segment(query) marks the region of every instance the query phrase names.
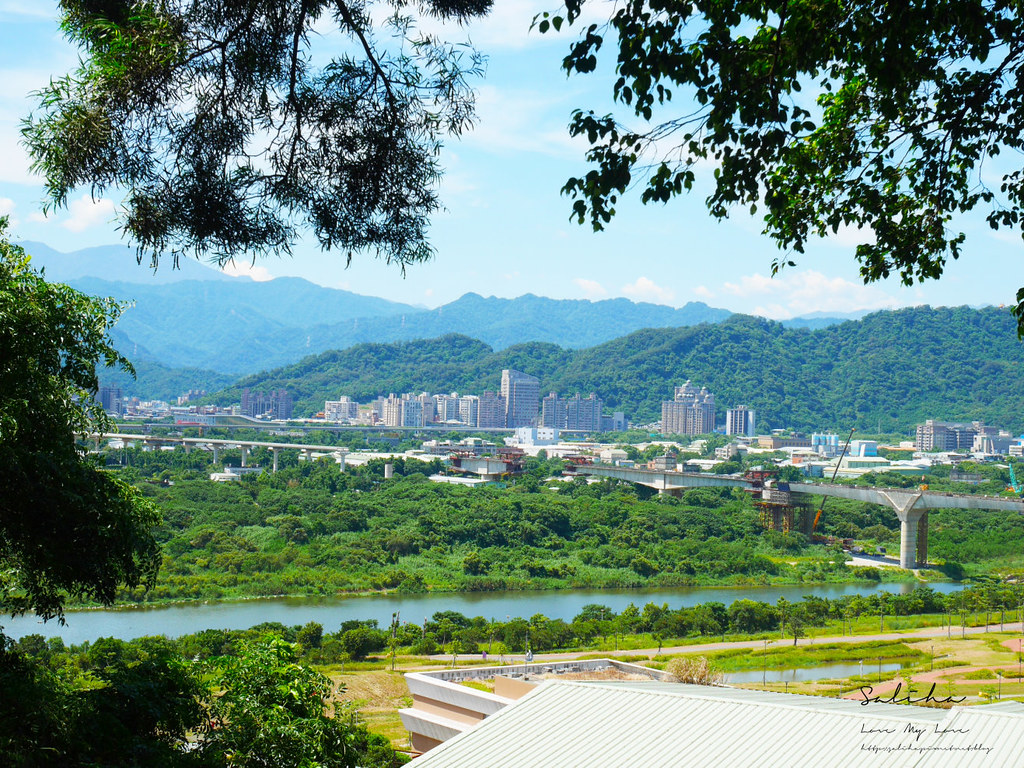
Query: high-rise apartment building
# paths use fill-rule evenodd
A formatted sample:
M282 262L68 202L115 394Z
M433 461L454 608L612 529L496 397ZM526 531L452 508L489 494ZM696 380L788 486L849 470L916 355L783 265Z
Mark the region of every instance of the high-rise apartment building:
M291 417L293 409L293 404L290 394L284 389L271 390L267 391L253 390L247 387L243 389L241 400L241 415L251 417L268 417L279 420L285 420Z
M583 398L578 394L570 398L561 398L555 393L551 393L542 400L541 426L574 431L600 431L602 427L601 414L603 403L595 394L591 393L587 398Z
M715 420L715 397L704 388L698 389L688 379L683 385L675 388L674 400L662 402L662 433L667 435L674 434L694 435L714 432Z
M480 397L473 395L458 398L458 420L464 424L471 427L479 427Z
M503 395L490 391L485 391L477 400L477 426L481 428L504 428L506 424L506 399Z
M122 389L118 386L100 386L98 393L98 399L102 408L106 413L118 416L122 415L124 411L124 402Z
M325 401L324 414L325 420L336 422L348 422L355 421L358 417L358 403L346 396L342 396L336 401Z
M973 446L974 437L979 434L984 435L998 431L993 428L985 427L982 422L962 423L943 422L929 419L922 425L917 426L915 448L920 451L930 451L934 450L949 451L970 450Z
M534 426L538 420L539 402L539 379L526 373L506 368L502 373L500 394L505 400L505 427L510 428L517 428L523 426Z
M747 408L746 406L741 405L726 411L726 422L725 431L726 435L742 435L751 437L755 435L756 423L756 412Z

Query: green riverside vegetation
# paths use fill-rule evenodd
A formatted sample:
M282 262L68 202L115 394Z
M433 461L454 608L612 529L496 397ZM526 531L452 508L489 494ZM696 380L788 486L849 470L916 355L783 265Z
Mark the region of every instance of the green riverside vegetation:
M561 477L561 461L529 458L526 473L507 488L455 486L430 482L426 476L443 470L440 461L395 460L395 478L384 481L383 460L343 472L331 461L303 462L282 452L280 472L247 477L239 483L213 483L206 478L213 468L208 452L183 450L150 452L132 449L109 453L108 460L164 512L156 533L164 558L155 588L124 590L119 599L130 602L288 595L323 595L375 591L475 591L748 584L814 583L911 577L902 571L849 565L839 548L812 545L803 533L764 531L749 495L733 489L691 489L678 498L655 496L652 490L610 480L589 484L582 478ZM1024 518L995 512L935 511L930 518L931 557L952 577L1021 568L1019 542L1024 536ZM899 546L899 522L891 510L856 502L831 500L817 532L861 542L867 549ZM980 467L993 477L975 489L999 492L998 468ZM964 490L942 477L940 467L930 479L936 489ZM857 482L907 483L906 477L882 475ZM270 456L253 451L249 462L268 464Z

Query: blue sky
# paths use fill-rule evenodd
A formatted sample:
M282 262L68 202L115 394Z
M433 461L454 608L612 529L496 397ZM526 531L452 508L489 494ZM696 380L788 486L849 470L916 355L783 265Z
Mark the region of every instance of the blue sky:
M440 191L447 210L434 218L430 237L438 255L433 262L411 268L404 280L397 270L359 254L347 270L341 254L321 253L313 240L299 244L293 256L236 264L233 271L261 280L293 274L323 285L431 307L446 303L467 292L510 297L530 293L557 298L596 299L620 296L676 306L697 300L719 307L782 319L815 311L840 312L912 305L1009 304L1024 281L1021 238L1011 233L992 233L978 217L959 223L968 236L964 257L949 266L942 280L906 288L894 280L864 287L857 274L854 233L816 242L781 277L769 278L771 261L780 253L760 232L760 222L741 211L723 223L707 216L701 190L665 205L643 206L634 198L626 201L606 231L598 234L569 221L570 201L558 193L568 176L586 171L583 145L569 137L566 127L574 107L609 110L610 72L567 79L558 66L571 37L529 32L530 21L538 11L555 9L543 0L498 0L493 16L468 28L472 42L489 57L486 77L478 82L478 123L472 132L447 144L441 159L447 172ZM68 208L43 219L39 210L44 191L18 142L18 122L32 109L27 94L73 66L78 56L57 30L55 4L49 1L0 0L0 213L11 214L13 238L42 241L62 251L120 242L116 224L117 199L91 200L85 188L71 195Z

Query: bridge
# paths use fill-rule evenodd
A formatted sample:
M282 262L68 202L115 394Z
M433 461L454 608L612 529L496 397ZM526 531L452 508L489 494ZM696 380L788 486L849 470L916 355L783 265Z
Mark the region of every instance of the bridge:
M129 447L137 443L147 446L158 446L162 445L183 446L186 452L196 447L212 450L214 463L219 463L221 450L236 448L241 449L241 466L246 467L249 453L252 449L263 448L271 451L273 458L272 472L277 472L280 450L297 450L304 454L307 459L311 459L314 453L326 454L335 457L344 469L346 456L351 452L346 447L290 443L265 442L235 439L219 439L199 437L187 437L171 435L150 435L134 433L94 433L84 436L85 440L93 442L95 450L99 450L101 441L115 439L120 440Z
M789 492L849 499L886 506L893 509L901 524L900 566L909 570L927 562L928 512L932 509L983 509L1015 512L1024 514L1024 500L980 495L967 495L931 492L925 490L858 487L823 483L789 483ZM757 481L734 475L715 475L594 464L575 467L578 473L601 477L613 478L654 488L665 494L680 495L684 489L706 487L736 487L751 491L760 490L761 484Z

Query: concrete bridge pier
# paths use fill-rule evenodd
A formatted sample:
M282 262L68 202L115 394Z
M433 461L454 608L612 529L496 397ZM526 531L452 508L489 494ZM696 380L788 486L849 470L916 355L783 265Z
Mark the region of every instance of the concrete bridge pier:
M249 450L247 446L244 445L240 446L241 450L241 467L245 468L247 466L247 462Z
M929 513L926 509L919 522L918 527L917 546L916 557L918 566L923 566L927 564L928 560L928 527Z
M683 494L684 488L662 488L658 490L658 496L669 496L677 498L681 498Z
M278 471L278 465L280 449L278 448L273 448L272 451L273 461L273 465L272 472L275 473Z
M213 461L215 465L219 465L220 461L219 457L220 455L220 450L218 446L214 445L213 448Z
M923 493L886 491L881 493L893 508L901 524L900 567L907 569L916 569L918 560L927 563L927 508L915 508ZM921 526L922 518L925 522L922 536Z

